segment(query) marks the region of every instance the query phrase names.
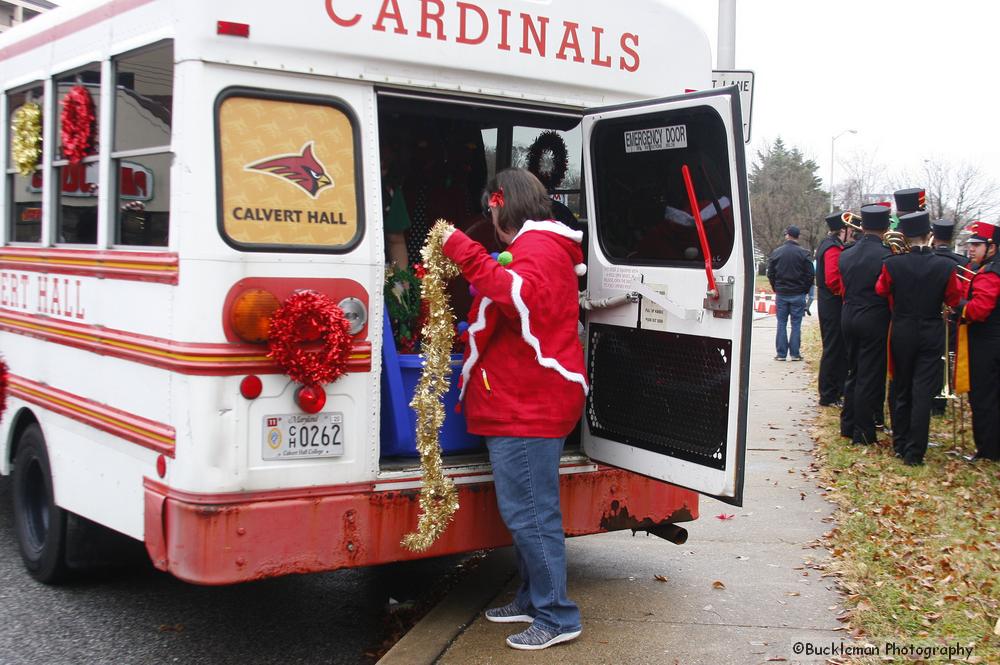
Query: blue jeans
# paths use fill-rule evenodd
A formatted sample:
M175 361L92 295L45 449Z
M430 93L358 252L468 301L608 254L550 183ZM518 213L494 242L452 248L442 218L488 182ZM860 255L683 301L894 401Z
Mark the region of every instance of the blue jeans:
M565 544L559 496L559 467L564 438L485 437L493 472L499 511L513 538L522 582L515 599L519 607L535 617L535 625L553 632L564 633L581 629L579 609L567 596L567 582Z
M795 357L800 356L801 323L804 315L806 303L806 294L788 296L777 294L776 298L777 320L777 331L776 344L777 356L783 358L787 355ZM787 331L787 323L791 314L791 334L789 339Z

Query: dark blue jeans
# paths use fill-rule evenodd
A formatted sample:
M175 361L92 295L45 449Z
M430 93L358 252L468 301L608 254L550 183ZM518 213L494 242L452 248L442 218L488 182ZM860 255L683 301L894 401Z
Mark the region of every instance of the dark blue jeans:
M790 296L776 294L777 324L776 349L778 357L784 358L788 355L795 357L800 356L801 323L804 315L806 302L806 294ZM791 318L791 334L789 339L787 329L789 314Z
M535 617L535 624L550 631L562 633L580 630L580 615L577 607L567 596L566 554L559 495L559 466L564 439L540 438L486 437L492 467L499 511L513 538L522 582L515 599L519 607Z

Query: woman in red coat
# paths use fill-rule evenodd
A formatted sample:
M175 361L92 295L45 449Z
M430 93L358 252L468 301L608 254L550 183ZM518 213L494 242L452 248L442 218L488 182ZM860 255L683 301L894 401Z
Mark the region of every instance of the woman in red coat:
M494 476L499 511L515 542L522 582L513 603L486 611L486 618L495 622L530 622L529 628L506 639L509 647L536 650L576 638L581 632L579 609L567 596L565 547L559 496L559 466L564 440L580 418L588 390L583 353L577 332L578 308L577 276L584 274L581 233L551 219L551 200L539 180L522 168L499 172L486 193L494 229L507 250L497 259L459 230L448 235L442 251L457 264L476 292L470 313L469 341L461 378L463 408L470 433L485 436Z

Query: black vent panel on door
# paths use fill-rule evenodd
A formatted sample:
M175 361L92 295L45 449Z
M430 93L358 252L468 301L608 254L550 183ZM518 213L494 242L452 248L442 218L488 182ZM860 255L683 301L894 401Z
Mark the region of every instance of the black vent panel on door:
M592 387L587 404L587 417L592 433L596 436L686 460L719 470L725 467L732 354L731 340L595 324L590 325L588 367Z

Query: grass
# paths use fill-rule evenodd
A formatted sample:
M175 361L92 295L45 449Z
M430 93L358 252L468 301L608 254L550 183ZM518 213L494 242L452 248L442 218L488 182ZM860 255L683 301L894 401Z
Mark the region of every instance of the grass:
M754 291L757 292L763 291L767 293L773 293L773 290L766 276L762 275L756 275L755 280Z
M859 638L895 638L897 642L954 643L975 647L970 659L961 662L999 663L1000 655L1000 465L991 463L969 464L960 456L973 450L967 405L963 411L949 407L946 416L932 418L930 441L941 444L929 449L923 467L906 467L894 456L887 436L874 447L854 446L839 436L839 410L822 408L815 422L816 470L829 498L837 504L834 526L821 543L832 552L829 571L837 576L850 606L841 618ZM804 355L818 360L821 354L818 326L803 330ZM949 416L954 412L961 413L954 423ZM810 362L815 375L819 362Z

